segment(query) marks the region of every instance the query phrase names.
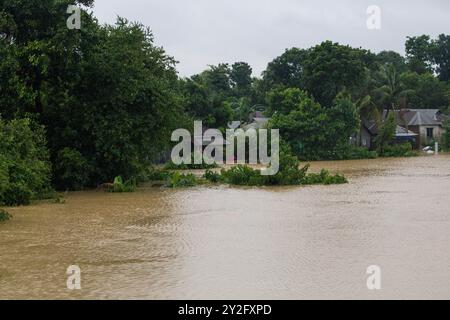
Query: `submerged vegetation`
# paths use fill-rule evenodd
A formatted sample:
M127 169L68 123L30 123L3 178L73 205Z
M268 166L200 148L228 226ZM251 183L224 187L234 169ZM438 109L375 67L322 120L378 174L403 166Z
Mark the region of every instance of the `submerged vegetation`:
M298 159L291 154L288 147L284 144L280 157L280 169L277 174L269 176L262 175L260 170L243 165L238 165L227 170L222 169L220 174L208 170L203 177L212 183L225 183L233 185L258 186L270 186L293 185L304 185L323 184L327 185L334 184L343 184L348 182L346 178L340 175L333 175L324 169L319 174L313 173L308 174L309 164L301 168Z
M116 176L112 185L109 189L108 191L115 193L127 193L136 191L137 185L137 181L133 178L126 181L125 182L121 176L117 176L117 178Z
M197 185L198 183L197 179L196 178L193 174L183 174L179 172L174 172L172 173L171 173L167 183L166 186L172 188L192 187Z
M2 209L0 209L0 223L3 222L10 220L12 217L8 212Z

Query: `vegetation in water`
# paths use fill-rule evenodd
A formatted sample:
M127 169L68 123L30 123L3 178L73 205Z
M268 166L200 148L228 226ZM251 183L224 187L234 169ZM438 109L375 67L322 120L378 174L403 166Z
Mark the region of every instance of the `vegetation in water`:
M114 180L113 184L109 191L115 193L127 193L136 191L137 186L136 179L133 178L125 181L123 179L121 176L117 176Z
M171 174L166 187L175 188L192 187L197 185L198 181L196 177L192 174L183 174L179 172L175 172Z
M2 209L0 209L0 222L4 222L10 220L12 217L8 212Z
M343 184L348 182L346 178L340 175L333 175L324 169L318 174L312 173L308 175L309 165L307 165L302 168L299 167L299 162L296 156L292 155L288 146L284 145L280 154L280 169L277 174L270 176L261 175L261 171L245 165L240 165L233 167L228 170L222 169L220 174L207 170L204 176L205 179L213 183L225 183L233 185L258 186L296 185L328 184Z

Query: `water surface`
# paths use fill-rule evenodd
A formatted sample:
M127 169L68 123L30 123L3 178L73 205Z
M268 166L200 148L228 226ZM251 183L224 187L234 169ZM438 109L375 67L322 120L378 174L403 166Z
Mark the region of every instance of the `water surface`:
M133 194L111 194L98 191L71 193L67 195L65 204L38 203L32 206L8 209L14 216L13 220L0 226L0 299L77 299L275 299L418 298L450 299L450 155L428 157L313 163L313 169L325 168L346 174L350 181L348 185L328 186L262 188L209 187L177 190L144 188ZM382 291L368 291L366 284L366 268L372 264L382 267ZM79 265L82 271L82 291L69 291L66 286L68 265Z

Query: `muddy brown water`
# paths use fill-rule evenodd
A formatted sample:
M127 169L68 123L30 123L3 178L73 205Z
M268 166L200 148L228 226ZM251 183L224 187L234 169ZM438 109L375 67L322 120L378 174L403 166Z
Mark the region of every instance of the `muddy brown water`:
M9 222L0 224L0 299L7 299L256 299L370 299L436 298L450 300L450 155L414 158L313 163L313 169L325 168L346 174L350 181L348 185L328 186L264 188L239 188L223 186L175 190L156 188L144 188L133 194L112 194L96 191L67 194L65 204L38 203L31 206L9 209L15 218ZM382 290L368 291L366 270L369 265L379 265L382 271ZM81 290L71 291L66 288L66 270L71 264L81 267Z

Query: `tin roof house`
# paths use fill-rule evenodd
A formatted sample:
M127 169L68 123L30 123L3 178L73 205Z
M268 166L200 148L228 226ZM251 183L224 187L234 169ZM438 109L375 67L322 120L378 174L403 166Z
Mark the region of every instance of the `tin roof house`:
M422 147L434 141L440 141L445 131L444 122L450 118L446 115L445 115L438 109L403 109L396 111L396 120L398 124L415 133L418 137L416 147Z

